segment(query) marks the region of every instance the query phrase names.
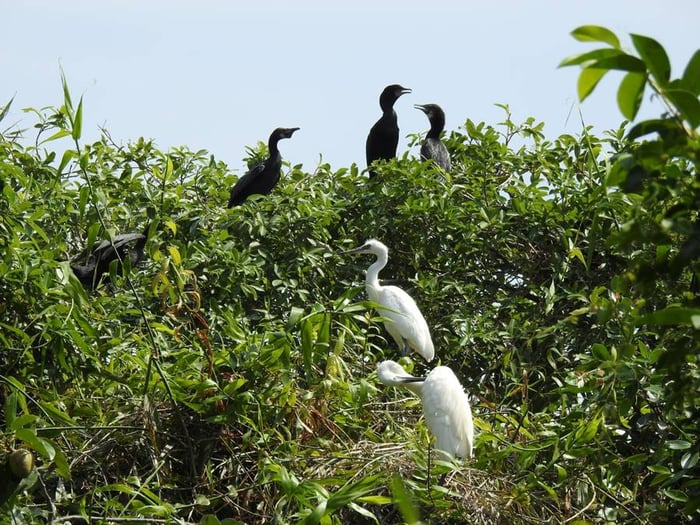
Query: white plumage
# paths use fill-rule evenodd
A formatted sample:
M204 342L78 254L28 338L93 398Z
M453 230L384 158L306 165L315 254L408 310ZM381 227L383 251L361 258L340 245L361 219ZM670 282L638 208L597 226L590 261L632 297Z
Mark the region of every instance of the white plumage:
M403 290L395 286L381 286L378 277L379 271L386 266L388 259L388 248L378 240L370 239L360 246L344 253L371 253L377 257L376 261L368 268L366 276L366 290L370 300L382 306L380 315L386 319L384 323L385 327L405 355L412 349L429 362L434 358L434 348L429 329L426 321L413 299Z
M458 379L449 367L439 366L433 369L425 378L412 376L398 363L389 360L381 362L377 365L377 373L379 381L388 386L405 386L421 398L426 424L436 440L436 449L446 458L453 456L468 458L472 457L474 434L472 415L468 397Z

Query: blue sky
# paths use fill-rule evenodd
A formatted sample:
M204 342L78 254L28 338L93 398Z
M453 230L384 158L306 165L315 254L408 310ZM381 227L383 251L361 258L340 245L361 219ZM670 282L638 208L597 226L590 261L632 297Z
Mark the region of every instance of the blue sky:
M15 96L12 110L1 126L29 127L34 121L20 109L62 104L59 69L64 69L74 100L84 96L84 141L96 140L103 125L119 144L142 137L153 138L160 149L183 145L209 151L240 175L244 170L245 147L266 139L274 127L301 127L291 140L281 143L284 159L313 171L321 156L336 169L356 162L364 168L364 142L369 129L379 116L378 96L385 85L398 82L414 91L396 103L401 131L399 154L407 149L406 134L427 131L427 119L412 104L439 103L446 112L448 130L462 126L467 118L496 125L504 114L494 103L508 103L517 122L531 116L546 123L545 132L551 139L562 133L578 134L582 128L575 93L578 68L556 68L564 57L593 48L570 37L569 31L582 24L601 24L615 31L629 48L629 32L645 34L659 40L671 56L674 75L678 76L699 43L700 2L630 0L570 2L560 0L481 2L430 0L327 2L315 0L236 1L126 0L81 1L25 0L3 5L3 27L0 36L0 105ZM620 79L610 76L581 107L584 120L598 132L618 126L622 119L615 105L615 89ZM646 97L641 117L657 115L662 108Z

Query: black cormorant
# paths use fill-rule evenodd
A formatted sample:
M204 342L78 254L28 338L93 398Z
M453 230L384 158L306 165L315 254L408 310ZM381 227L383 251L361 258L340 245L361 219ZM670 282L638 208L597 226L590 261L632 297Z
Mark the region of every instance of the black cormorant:
M366 159L370 177L375 176L375 171L370 168L373 161L381 159L388 160L396 157L399 135L399 130L397 122L397 115L393 108L394 104L398 98L404 94L410 93L412 91L397 84L393 84L386 87L380 95L380 106L383 112L382 116L371 128L366 141Z
M268 144L269 156L267 160L255 166L242 176L236 183L231 190L228 205L229 208L240 205L251 195L258 194L265 195L269 194L279 180L281 175L281 170L282 158L278 148L278 141L282 139L287 139L291 137L294 132L301 128L277 128L272 133L269 138Z
M436 104L426 104L424 105L414 105L414 107L424 112L428 118L431 126L421 147L421 157L425 160L431 159L440 167L449 173L451 167L451 163L449 154L445 145L441 142L440 137L445 125L445 115L443 110Z
M144 257L144 249L150 224L145 227L144 233L129 233L117 235L112 242L104 240L96 244L91 251L85 265L74 262L70 263L71 268L80 282L89 290L95 290L99 284L104 274L109 272L110 265L114 260L123 261L128 257L132 267L136 266ZM84 252L75 259L84 259L86 254Z

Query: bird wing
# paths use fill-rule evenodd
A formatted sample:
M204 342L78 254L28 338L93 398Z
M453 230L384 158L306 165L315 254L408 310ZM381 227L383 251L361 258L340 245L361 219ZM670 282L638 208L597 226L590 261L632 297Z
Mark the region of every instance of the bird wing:
M432 138L428 138L423 143L421 147L421 157L424 159L431 159L440 167L449 172L451 168L451 162L449 154L445 145L439 140Z
M448 367L436 367L429 375L423 385L422 399L424 415L429 429L436 439L436 449L454 456L465 457L471 457L473 442L473 424L471 410L467 395L453 372Z
M258 164L252 168L241 177L238 180L231 190L228 206L229 207L237 206L243 203L247 197L254 193L251 189L256 177L265 170L265 162Z
M396 122L383 116L371 128L366 141L366 159L368 165L375 160L382 159L390 159L395 157L399 138L399 130Z
M393 286L384 286L381 290L377 302L383 307L380 314L387 319L384 325L402 350L405 340L411 348L429 362L434 358L434 349L428 326L426 321L412 297L400 288Z
M135 241L139 241L137 249L142 249L146 239L146 236L140 233L128 233L115 236L111 244L108 240L104 240L95 248L94 253L99 262L110 262L116 258L116 253L119 253L119 257L123 259L127 253L126 250L129 244Z

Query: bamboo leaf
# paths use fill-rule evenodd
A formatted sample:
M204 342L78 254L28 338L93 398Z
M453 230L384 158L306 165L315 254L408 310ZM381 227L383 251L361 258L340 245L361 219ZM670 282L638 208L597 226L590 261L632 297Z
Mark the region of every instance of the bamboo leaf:
M81 96L73 121L72 138L76 141L80 139L81 135L82 127L83 103L83 99Z

